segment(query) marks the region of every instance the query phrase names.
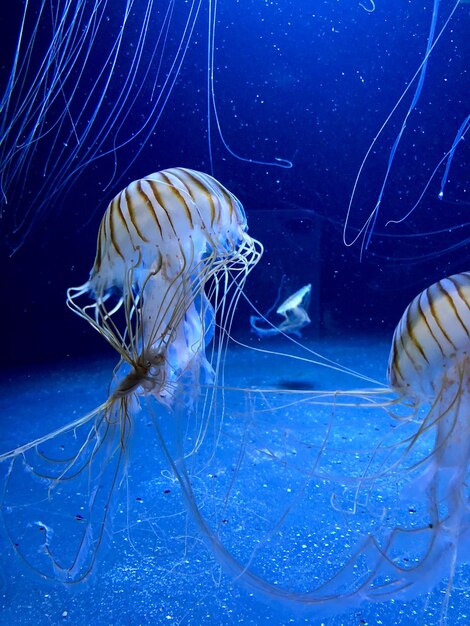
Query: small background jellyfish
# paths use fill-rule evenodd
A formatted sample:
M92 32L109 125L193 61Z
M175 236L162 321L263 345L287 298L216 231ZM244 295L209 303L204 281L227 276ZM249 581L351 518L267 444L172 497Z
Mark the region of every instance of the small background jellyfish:
M310 301L311 289L311 285L308 284L289 296L286 300L279 304L279 297L276 302L263 317L255 315L250 316L250 325L253 331L261 337L272 336L282 333L300 335L300 330L309 324L311 320L308 315L308 309ZM276 308L276 313L285 319L278 325L272 324L267 319L269 315L274 308ZM279 291L279 296L282 288L282 282ZM263 322L265 323L265 327L260 326Z

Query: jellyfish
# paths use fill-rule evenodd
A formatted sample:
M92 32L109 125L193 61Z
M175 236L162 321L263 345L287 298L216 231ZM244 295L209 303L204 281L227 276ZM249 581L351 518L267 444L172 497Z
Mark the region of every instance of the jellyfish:
M185 168L172 168L152 174L129 185L111 201L102 219L98 235L96 257L87 283L67 291L67 305L91 325L118 353L120 360L114 372L108 399L95 410L46 436L1 456L0 461L11 460L6 493L13 490L15 464L30 450L35 450L45 465L40 470L28 464L32 473L47 484L48 499L65 484L87 472L93 486L88 494L87 517L76 548L67 565L63 556L57 557L53 548L54 527L44 521L37 522L42 532L41 555L47 562L30 564L44 577L56 575L66 582L79 582L91 572L102 540L113 493L127 462L127 452L137 412L152 399L165 409L192 413L199 394L200 385L214 386L222 362L225 337L223 328L229 329L235 306L247 276L262 254L262 246L248 235L243 207L234 195L209 175ZM92 423L75 453L68 456L52 458L42 448L48 441L83 428ZM191 445L195 450L200 446L209 425L200 419L196 436ZM208 360L205 350L217 334L218 347ZM106 494L102 495L102 482L110 481ZM15 549L19 541L11 539Z
M469 562L470 511L468 485L470 450L467 414L470 398L470 273L464 272L438 281L416 296L406 309L394 333L387 369L388 389L323 392L253 391L254 416L258 415L259 429L249 435L254 440L269 428L263 416L266 412L272 420L278 412L284 415L284 429L277 420L265 439L266 447L251 448L251 461L261 465L270 462L272 481L287 481L286 502L269 505L279 513L278 523L254 549L248 562L254 569L258 555L268 544L274 554L283 555L281 544L276 547L275 535L277 530L298 560L309 547L309 541L315 542L319 554L309 550L310 557L328 565L327 572L313 566L310 580L296 579L304 568L293 563L288 585L282 590L277 569L273 584L252 577L248 584L266 596L309 609L319 617L349 611L365 604L393 600L408 601L428 592L447 579L441 616L444 620L458 567ZM340 442L351 423L361 432L353 443L355 459L363 458L355 469L347 453L340 453ZM387 417L389 432L374 441L373 430L378 430L380 413ZM343 564L335 570L331 565L331 541L337 550L336 561ZM335 468L345 463L351 472L341 480ZM313 409L324 404L319 420L312 421ZM329 503L329 513L313 514ZM371 521L358 531L364 520L366 512ZM317 429L316 434L308 430L307 422ZM323 536L325 551L320 550ZM321 489L327 495L320 499ZM351 556L342 559L347 550Z
M266 328L259 326L259 322L266 320L267 315L263 317L254 315L250 316L250 324L253 331L261 337L275 335L280 333L295 334L300 336L300 331L311 322L307 312L310 300L311 288L311 283L303 287L290 296L276 308L276 312L285 318L279 325Z
M447 578L447 582L441 617L445 617L457 567L469 561L470 506L468 488L468 475L470 460L470 448L467 416L470 397L469 379L470 369L470 272L463 272L438 281L416 296L405 310L394 332L387 370L388 383L397 396L397 403L410 408L411 412L403 420L415 428L401 441L403 448L395 463L406 467L412 476L404 482L400 502L420 499L426 513L422 525L417 523L407 528L398 526L382 537L382 544L372 534L361 548L369 557L370 577L361 592L370 598L392 598L405 600L427 592ZM407 458L427 435L433 437L432 449L421 458L417 457L407 465Z
M123 368L131 367L115 390L116 397L124 396L141 386L160 400L171 405L176 381L190 367L204 371L211 380L211 369L203 350L205 343L209 343L214 332L214 310L206 294L209 290L208 281L214 279L213 289L216 299L220 297L219 274L230 270L239 272L241 276L256 263L261 253L261 246L244 233L246 222L241 204L213 178L184 168L172 168L132 183L111 202L101 223L98 236L97 252L90 278L83 286L68 289L67 302L70 308L84 318L118 350L123 360ZM124 334L118 332L112 318L123 306L126 325ZM93 305L79 306L76 301L86 294L93 294ZM115 303L112 299L115 291L120 295Z
M468 473L470 461L470 448L467 416L470 399L470 273L464 272L439 281L423 291L410 303L395 331L388 367L388 376L391 386L400 396L415 405L425 404L429 407L415 438L429 430L435 433L434 451L424 465L422 472L412 484L412 488L422 493L427 501L430 519L428 526L413 532L428 537L428 549L415 573L409 574L407 583L425 589L434 585L446 574L449 579L446 597L447 602L457 565L469 561L470 504L468 489ZM412 438L410 447L415 443Z

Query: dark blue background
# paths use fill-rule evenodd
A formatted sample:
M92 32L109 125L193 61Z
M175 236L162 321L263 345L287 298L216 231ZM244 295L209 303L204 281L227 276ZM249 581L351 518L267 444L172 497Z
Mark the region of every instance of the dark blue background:
M277 294L273 279L287 275L287 288L294 290L312 279L318 317L310 333L391 333L408 301L431 281L468 268L469 140L458 144L443 201L438 201L442 166L416 211L400 225L385 227L387 220L403 216L415 203L440 159L449 148L462 121L469 113L470 4L461 4L431 56L420 102L411 116L393 165L374 236L361 260L359 243L349 249L342 244L342 230L353 183L366 150L420 64L426 47L433 6L432 1L376 0L376 11L368 13L355 1L284 1L272 2L224 0L218 6L215 39L215 94L222 132L232 151L251 160L272 161L276 157L292 160L293 168L286 169L240 161L225 149L212 117L213 174L241 199L253 224L252 233L265 243L269 255L251 279L248 292L262 310L269 308ZM32 155L29 172L7 205L2 222L2 350L5 365L20 365L105 351L104 342L65 307L65 289L85 282L93 261L98 224L109 200L130 181L156 170L178 165L209 171L207 87L208 5L203 2L182 68L157 126L113 153L111 139L105 147L112 152L76 171L59 194L41 185L41 173L51 149L48 143L39 144ZM350 226L357 227L375 204L391 147L413 95L412 88L376 145L359 183ZM130 18L122 58L97 125L104 123L132 61L146 3L141 2ZM2 83L6 82L20 16L11 7L0 16L0 40L2 44ZM151 110L152 80L147 83L117 136L124 137L141 127ZM176 3L162 65L163 74L180 39L189 4ZM107 52L125 3L116 0L106 22L105 36L96 41L93 53L99 58ZM23 215L30 207L32 227L22 246L11 256L18 239L13 233L15 214ZM149 43L157 41L167 3L159 3L149 24ZM80 79L84 95L95 78L92 63ZM438 32L455 2L441 1ZM244 307L236 323L248 334L248 309ZM43 27L38 40L38 51L46 46L48 29ZM141 60L142 75L150 59L148 49ZM285 245L297 246L290 258ZM292 212L292 220L285 220L285 211ZM311 231L315 245L307 245ZM261 220L251 217L260 210ZM284 225L272 230L271 223ZM277 247L285 251L276 257Z

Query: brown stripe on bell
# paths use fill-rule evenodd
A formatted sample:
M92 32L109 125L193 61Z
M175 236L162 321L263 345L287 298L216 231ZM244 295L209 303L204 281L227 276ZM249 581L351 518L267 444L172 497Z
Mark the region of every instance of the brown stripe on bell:
M427 316L424 312L423 306L422 305L422 301L424 297L425 291L417 298L417 306L419 315L418 316L424 323L426 327L435 344L438 348L444 357L444 351L441 345L431 327L428 320Z
M115 211L116 203L116 199L114 199L110 205L110 210L108 211L109 221L109 225L110 237L112 245L115 250L120 257L124 260L124 256L117 242L116 233L115 221L116 217L116 209ZM117 227L119 233L119 224L118 222Z
M178 168L191 183L191 185L187 184L186 185L188 192L193 200L195 209L198 213L202 228L205 229L207 226L199 208L196 194L202 195L210 208L211 216L210 226L213 226L215 218L215 208L212 196L208 189L197 177L194 172L184 168ZM193 186L197 193L193 192Z
M428 300L430 304L430 308L432 315L442 334L449 344L455 349L456 347L445 329L445 322L442 314L445 312L447 307L440 302L442 298L446 301L448 306L451 301L447 292L442 286L441 280L428 288Z
M124 191L129 216L134 227L140 239L144 242L148 243L149 240L146 237L142 232L139 226L138 222L138 218L136 206L134 205L133 198L129 190L128 186Z
M175 176L179 181L181 185L181 188L171 184L171 190L177 198L180 204L184 207L186 216L188 220L190 227L194 229L194 225L190 206L188 205L184 196L183 190L191 197L188 187L186 185L184 180L181 176L181 172L178 167L178 175L175 174Z

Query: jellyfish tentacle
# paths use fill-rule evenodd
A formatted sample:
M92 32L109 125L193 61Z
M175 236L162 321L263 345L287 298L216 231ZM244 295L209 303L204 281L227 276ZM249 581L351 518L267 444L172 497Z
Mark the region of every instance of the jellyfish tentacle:
M127 444L132 428L129 396L118 401L109 400L85 417L47 435L2 457L11 459L9 471L4 483L1 506L6 532L13 550L35 571L44 579L57 579L70 584L78 583L87 578L93 569L100 546L105 536L105 530L115 489L125 465ZM45 503L50 501L53 509L56 495L60 500L62 488L87 472L89 489L83 493L85 517L80 516L81 523L74 538L70 537L69 555L65 558L59 553L54 540L54 527L41 521L37 522L42 539L38 554L44 557L30 560L25 554L23 546L13 536L14 515L19 506L8 504L11 489L10 484L16 466L20 460L27 464L32 474L45 485L46 493ZM45 443L81 429L91 420L95 421L72 457L52 459L38 448ZM34 459L27 461L27 455L33 452L37 458L47 463L49 472L34 468ZM100 486L106 475L110 479L103 491ZM58 467L58 472L51 472L52 464ZM31 540L36 541L37 537L32 536Z
M456 0L440 30L435 34L439 4L439 0L434 0L430 27L424 56L422 61L373 139L360 165L352 187L343 227L343 244L347 247L353 246L357 241L361 240L361 256L367 249L372 238L378 215L398 147L406 127L407 122L414 109L420 97L426 74L427 64L430 57L452 19L461 1ZM385 173L382 180L377 198L372 208L363 223L354 235L348 237L348 232L359 186L359 182L362 178L367 164L379 139L383 134L389 123L416 80L417 83L412 100L403 118L402 124L390 150Z

